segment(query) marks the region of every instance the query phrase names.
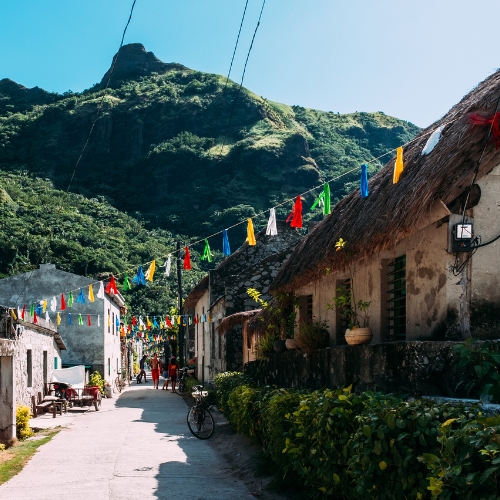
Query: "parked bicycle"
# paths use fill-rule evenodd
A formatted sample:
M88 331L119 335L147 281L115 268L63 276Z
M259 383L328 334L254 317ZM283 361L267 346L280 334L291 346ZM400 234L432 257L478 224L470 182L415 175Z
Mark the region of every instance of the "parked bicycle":
M194 385L192 394L195 399L196 403L189 411L187 417L187 424L192 434L199 439L205 440L211 437L214 431L215 426L213 417L207 408L204 399L208 393L204 391L202 385Z
M186 395L188 391L187 382L187 373L188 369L189 368L186 367L179 369L179 372L177 382L175 389L174 389L176 393L182 396Z
M121 393L122 390L127 384L126 380L122 378L121 374L118 374L115 380L115 387L118 393Z

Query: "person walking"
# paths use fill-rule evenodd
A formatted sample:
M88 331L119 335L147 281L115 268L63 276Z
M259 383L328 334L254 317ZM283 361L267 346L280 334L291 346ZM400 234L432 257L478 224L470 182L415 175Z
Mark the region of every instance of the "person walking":
M172 390L172 392L175 392L175 385L176 387L177 374L178 366L175 355L174 357L173 355L168 366L168 373L171 384ZM168 380L167 382L167 391L168 389Z
M167 362L165 366L163 366L163 374L164 380L162 390L168 390L169 375L168 370L168 364Z
M159 380L159 376L161 364L159 359L157 355L157 353L156 352L151 360L151 374L153 382L154 388L158 389Z
M140 383L142 382L142 378L144 375L144 379L145 383L147 383L147 379L145 369L145 364L147 356L144 354L140 361L139 365L140 367L140 373L137 379L137 382Z

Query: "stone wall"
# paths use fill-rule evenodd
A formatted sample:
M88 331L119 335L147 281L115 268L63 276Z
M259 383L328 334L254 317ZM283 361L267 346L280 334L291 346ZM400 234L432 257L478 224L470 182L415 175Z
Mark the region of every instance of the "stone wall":
M251 376L261 385L273 385L290 388L315 389L326 387L337 388L353 384L356 391L371 390L418 395L466 396L463 394L455 394L455 388L462 375L455 365L456 355L453 351L454 342L409 341L411 342L396 342L359 346L341 346L320 350L315 354L307 355L300 351L289 351L279 354L275 354L262 361L254 361L246 364L244 371Z

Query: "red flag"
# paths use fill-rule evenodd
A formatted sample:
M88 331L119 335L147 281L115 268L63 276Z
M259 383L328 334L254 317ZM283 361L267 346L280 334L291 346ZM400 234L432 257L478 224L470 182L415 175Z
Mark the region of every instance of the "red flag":
M91 325L92 327L91 322L91 315L89 313L87 320L89 328Z
M111 292L114 294L118 294L118 292L115 281L114 276L111 276L111 278L105 289L105 291L107 294L111 294Z
M36 324L38 323L38 317L37 319L36 309L34 312L33 319L33 323Z
M64 296L64 294L61 294L61 304L60 308L62 312L63 311L66 309L66 304Z
M292 227L298 228L302 228L302 202L300 196L297 196L294 207L293 212L293 218L290 225Z
M191 261L190 256L189 247L186 246L185 249L184 264L183 266L184 270L191 270Z
M198 319L196 314L194 317L193 323L194 322L195 325L198 324Z
M169 328L172 328L173 326L169 317L167 315L166 318L166 323Z
M26 305L24 305L22 311L21 315L21 319L24 320L25 318Z
M137 320L135 316L133 316L131 322L132 320L132 324L134 327L137 326Z
M475 126L486 126L491 125L491 135L492 133L491 142L495 143L496 150L500 145L500 112L498 112L489 116L484 116L478 113L471 113L469 116L469 123Z

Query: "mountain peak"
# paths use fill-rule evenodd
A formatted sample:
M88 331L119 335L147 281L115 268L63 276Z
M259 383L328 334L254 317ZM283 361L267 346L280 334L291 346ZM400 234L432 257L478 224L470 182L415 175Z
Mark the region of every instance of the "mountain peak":
M113 58L110 68L106 73L100 83L101 86L105 86L112 68L116 60L115 68L114 68L110 83L111 86L120 81L134 79L143 76L147 76L154 72L161 73L174 69L188 69L184 66L176 63L164 63L155 56L153 52L147 52L144 46L140 43L133 43L122 46L118 52Z

